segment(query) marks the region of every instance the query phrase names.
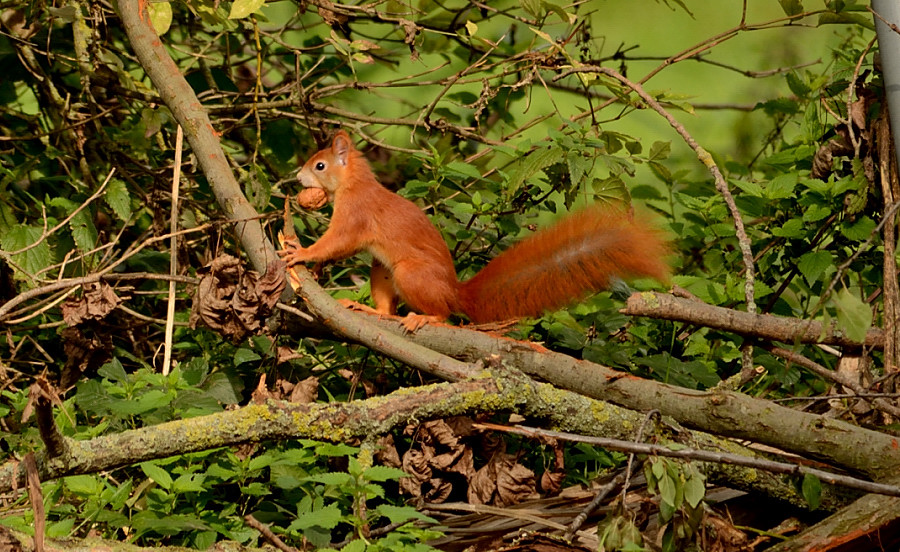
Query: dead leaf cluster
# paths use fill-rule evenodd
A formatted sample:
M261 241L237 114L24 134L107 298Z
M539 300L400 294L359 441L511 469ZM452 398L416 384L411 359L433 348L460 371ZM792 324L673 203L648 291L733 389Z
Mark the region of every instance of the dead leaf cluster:
M64 322L69 326L76 326L87 320L100 320L104 318L122 302L110 286L104 282L95 282L84 285L81 297L73 297L68 299L62 304L61 309Z
M392 436L383 440L380 458L383 463L404 469L411 477L400 480L401 491L418 501L438 504L451 500L465 500L471 504L482 504L494 506L508 506L539 497L539 492L556 493L564 474L560 453L552 471L548 470L540 480L540 488L534 472L521 463L523 453L513 454L506 451L506 441L495 434L476 428L476 421L468 417L458 416L406 427L404 434L412 438L412 444L401 457ZM483 458L475 458L476 449Z
M106 282L85 283L80 297L70 297L60 306L64 322L69 326L62 331L66 362L60 377L60 388L65 389L79 380L82 374L101 365L111 357L113 346L111 333L104 331L96 331L95 325L106 317L121 304L122 300Z
M201 323L236 342L260 331L264 326L264 320L270 315L286 284L284 276L284 262L276 261L269 264L265 274L261 277L254 271L246 269L240 260L229 255L221 255L197 272L201 279L194 296L189 322L191 328L196 328Z

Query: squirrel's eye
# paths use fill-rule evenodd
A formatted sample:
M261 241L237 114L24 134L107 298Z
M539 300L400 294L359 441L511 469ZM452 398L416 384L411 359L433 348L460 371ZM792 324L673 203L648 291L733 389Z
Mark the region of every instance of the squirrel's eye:
M321 171L325 169L325 163L321 161L315 164L315 169L319 171Z

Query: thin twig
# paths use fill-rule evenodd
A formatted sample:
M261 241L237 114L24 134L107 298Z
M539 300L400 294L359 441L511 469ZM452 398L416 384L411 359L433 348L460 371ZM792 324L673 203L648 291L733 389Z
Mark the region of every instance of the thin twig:
M508 429L509 432L532 437L541 436L574 442L585 443L623 452L669 457L706 462L728 464L760 469L774 473L793 475L812 475L827 483L871 493L900 497L900 487L860 479L805 466L757 458L750 458L730 453L712 452L687 448L676 450L663 446L646 444L607 438L594 437L523 426L515 426Z
M176 134L175 154L171 193L170 232L170 276L176 276L178 272L177 258L178 246L177 234L178 226L178 213L179 185L182 160L183 134L182 126L178 124ZM168 293L166 322L164 336L164 355L162 369L163 376L167 376L170 370L172 349L172 343L174 327L176 282L170 279Z

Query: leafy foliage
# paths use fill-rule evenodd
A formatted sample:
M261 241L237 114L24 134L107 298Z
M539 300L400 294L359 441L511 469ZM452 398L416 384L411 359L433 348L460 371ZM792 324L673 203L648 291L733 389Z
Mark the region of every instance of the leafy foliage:
M640 122L646 106L620 82L586 72L558 78L565 69L614 64L639 74L648 56L602 42L610 23L588 3L520 2L349 5L242 0L214 2L147 2L150 21L208 111L248 199L271 229L295 187L290 175L336 122L355 130L384 185L424 206L451 248L461 277L470 277L499 250L565 212L590 201L644 204L673 235L674 283L709 304L747 310L742 260L733 220L712 182L666 127L660 132ZM261 372L274 381L318 377L322 399L342 401L403 386L412 380L407 369L360 347L323 340L257 336L235 346L202 329L188 329L187 289L179 287L174 346L178 367L164 377L153 369L163 336L166 282L171 252L188 277L221 252L238 253L238 236L225 221L197 158L187 151L177 217L182 233L177 251L167 250L176 122L139 66L116 13L107 4L73 4L63 8L5 7L0 45L0 259L0 291L5 301L34 290L38 299L9 305L0 410L9 452L19 455L42 446L32 420L20 421L28 401L25 389L41 371L75 375L56 422L67 437L82 438L196 416L247 402ZM813 11L800 0L771 3L788 18L737 28L722 43L760 31L795 32L794 20L833 25L839 39L826 63L807 66L787 52L767 52L781 91L758 94L740 115L704 115L706 98L687 97L677 85L655 84L684 61L662 64L649 91L672 113L710 126L695 133L724 172L748 231L756 269L754 300L760 312L831 322L853 340L886 321L882 302L885 249L878 236L885 213L875 130L882 114L882 79L872 68L871 23L854 1L827 2ZM167 543L206 548L223 537L253 544L259 536L241 520L249 512L291 541L321 547L362 535L371 527L423 519L391 493L400 473L369 464L357 448L303 442L186 455L93 475L43 483L53 537L96 533L146 544ZM575 356L692 389L706 389L739 372L743 339L727 332L663 321L629 319L619 313L620 295L611 290L519 326L512 334ZM150 273L139 280L113 280L128 308L79 326L77 335L63 331L56 280L98 274ZM648 464L648 479L660 494L664 523L673 520L666 547L691 538L703 480L692 467L659 460ZM757 348L751 361L766 370L746 391L778 397L822 393L828 384ZM367 301L368 289L358 276L371 259L353 258L326 268L321 281L340 298ZM432 532L409 522L383 537L351 540L344 549L424 550ZM575 445L568 450L569 482L583 482L622 462L622 456ZM305 244L322 235L328 217L306 213L297 220ZM819 348L790 344L796 352L831 368L837 359ZM31 512L6 510L0 522L29 531ZM675 0L672 18L720 9ZM703 41L694 60L719 68L713 44ZM633 543L630 524L615 520L610 531ZM818 481L801 484L812 509L818 502ZM634 290L654 289L658 283L637 281Z

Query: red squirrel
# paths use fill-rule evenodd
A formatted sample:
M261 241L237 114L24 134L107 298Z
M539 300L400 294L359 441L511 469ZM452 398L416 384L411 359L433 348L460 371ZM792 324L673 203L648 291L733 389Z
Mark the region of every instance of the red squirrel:
M636 219L620 207L595 205L569 215L555 225L538 232L497 256L472 278L464 282L458 281L451 254L442 236L416 204L386 189L377 181L363 155L355 147L347 133L341 130L334 136L331 146L317 152L305 163L297 177L303 187L323 189L334 206L330 226L317 242L306 248L291 240L280 253L289 266L346 258L364 250L373 255L371 290L378 314L393 314L399 299L412 311L401 323L409 331L415 331L426 323L444 321L453 313L462 313L475 324L541 315L544 311L561 307L588 294L608 287L612 278L650 277L666 282L670 269L665 261L669 248L660 230Z

